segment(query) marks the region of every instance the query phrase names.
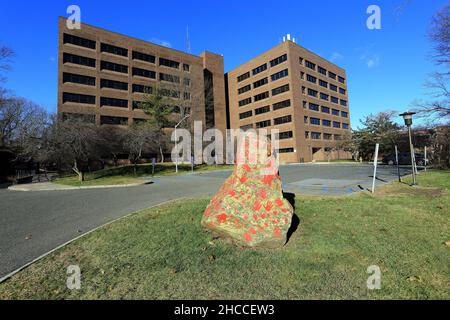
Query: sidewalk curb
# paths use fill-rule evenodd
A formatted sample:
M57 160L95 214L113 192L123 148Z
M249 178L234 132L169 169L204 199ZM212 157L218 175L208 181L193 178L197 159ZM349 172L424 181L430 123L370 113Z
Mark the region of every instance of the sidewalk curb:
M153 181L143 181L142 183L138 183L118 185L109 185L87 186L69 186L59 185L57 185L62 187L52 188L51 187L42 189L34 189L29 187L31 186L23 185L13 185L8 187L8 190L15 191L27 192L50 191L60 191L75 190L92 189L115 188L119 188L139 186L147 184Z
M56 251L79 239L88 235L93 232L130 216L144 210L155 208L159 206L167 204L184 199L188 199L185 197L181 197L179 198L171 199L149 207L141 210L129 213L126 215L113 220L86 232L66 242L43 254L22 266L14 270L6 275L0 279L0 284L7 280L16 274L25 269L36 262Z

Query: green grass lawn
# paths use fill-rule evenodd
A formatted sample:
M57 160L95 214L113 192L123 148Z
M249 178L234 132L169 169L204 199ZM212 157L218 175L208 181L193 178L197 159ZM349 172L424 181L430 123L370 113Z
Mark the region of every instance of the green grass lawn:
M142 183L142 180L138 177L151 176L152 174L152 168L151 164L141 164L136 167L136 176L134 173L134 166L130 165L114 167L101 170L91 173L86 173L84 182L78 181L78 176L74 175L58 178L53 182L64 185L75 186L115 185L119 185L137 183ZM176 175L175 164L171 163L165 163L155 165L155 176L161 176ZM232 169L233 165L196 165L194 172L201 172L228 169ZM178 167L179 174L183 174L191 172L191 165L181 164Z
M186 200L142 211L107 226L80 239L35 263L0 285L0 299L211 299L450 299L450 247L444 243L450 241L450 171L421 173L418 187L410 187L403 183L393 183L380 189L374 196L364 193L343 197L328 198L295 196L295 211L301 223L283 248L272 250L255 250L236 247L213 237L201 228L200 219L209 199ZM81 289L69 291L66 287L66 267L75 264L82 270ZM369 265L379 265L381 273L381 290L368 290L365 283L369 275L366 271Z

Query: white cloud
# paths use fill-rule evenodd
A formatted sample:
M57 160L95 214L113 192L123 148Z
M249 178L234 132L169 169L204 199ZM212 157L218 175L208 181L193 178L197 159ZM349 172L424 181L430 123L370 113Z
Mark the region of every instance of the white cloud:
M172 46L170 42L169 41L161 40L157 38L154 37L149 40L149 41L156 44L166 47L171 48Z
M341 60L345 57L343 55L338 52L333 52L329 60L332 62L339 61L337 60Z
M366 64L368 68L372 68L378 66L380 62L380 58L379 55L374 53L375 54L364 54L360 56L360 60L361 60Z
M49 61L54 62L56 61L56 58L52 56L49 58Z

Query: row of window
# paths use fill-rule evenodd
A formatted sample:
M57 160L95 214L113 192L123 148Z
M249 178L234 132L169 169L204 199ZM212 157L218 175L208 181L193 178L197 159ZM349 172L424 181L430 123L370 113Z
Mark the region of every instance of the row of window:
M91 40L68 34L64 33L63 38L63 43L66 44L67 43L83 47L92 49L96 49L96 41ZM113 54L119 56L128 57L128 49L121 47L104 43L100 43L100 51ZM151 63L155 64L157 58L153 55L144 53L132 50L132 59ZM165 66L170 68L179 69L180 67L180 62L160 57L159 60L159 66ZM183 64L183 71L190 72L190 64Z
M287 54L284 54L280 56L270 61L269 60L270 67L275 67L275 66L284 62L287 61ZM261 72L265 71L268 67L267 63L264 64L252 70L252 76L256 75ZM251 77L251 75L250 71L249 71L237 77L237 81L240 82L247 79Z
M317 132L313 132L305 131L305 139L321 140L323 137L323 140L333 140L333 137L335 141L339 140L342 140L342 135L340 134L336 134Z
M341 125L343 129L348 129L348 124L346 123L342 123L337 121L333 121L326 119L321 119L313 117L304 116L304 122L305 124L320 125L324 126L329 127L333 126L333 128L341 128Z
M307 105L309 109L315 111L319 111L319 110L323 113L331 114L335 116L339 116L339 115L345 118L348 118L348 112L344 111L339 111L338 109L330 108L326 106L319 106L318 104L312 103L308 103L305 101L303 101L303 108L307 109Z
M299 61L300 64L305 66L310 69L320 73L321 74L327 76L332 79L335 80L339 81L340 83L345 84L345 78L341 76L339 76L334 73L330 71L328 71L324 68L320 66L318 66L314 63L301 57L300 56Z
M323 87L328 89L328 88L332 91L338 92L338 87L335 85L330 83L330 85L328 82L318 78L309 74L306 74L306 80L312 83L317 84L317 80L319 80L319 85ZM339 93L345 95L346 93L346 89L339 87ZM303 81L304 79L305 73L303 72L300 73L300 77Z
M288 107L291 105L291 101L289 99L287 100L282 101L272 104L272 109L273 111ZM257 115L263 114L271 111L269 104L268 106L259 107L255 109L254 110L254 114ZM253 111L251 110L239 114L239 119L244 119L253 116Z
M322 92L309 88L304 87L306 86L302 86L301 90L303 95L307 95L315 98L320 98L321 100L330 101L335 104L339 104L342 106L347 107L347 100L341 99L337 97L328 95L328 94Z
M283 78L287 76L288 76L288 69L285 69L281 71L271 75L271 80L272 82ZM255 89L264 85L268 83L268 77L266 77L261 79L254 82L253 83L253 88ZM251 90L251 85L249 84L245 86L238 89L238 94L241 94Z
M279 87L275 88L271 90L271 96L275 96L288 91L289 91L290 88L288 83ZM254 96L253 98L253 102L256 102L265 99L269 98L269 91L266 91L261 93ZM238 102L239 107L241 107L249 104L252 103L252 99L250 96L249 98L243 99Z

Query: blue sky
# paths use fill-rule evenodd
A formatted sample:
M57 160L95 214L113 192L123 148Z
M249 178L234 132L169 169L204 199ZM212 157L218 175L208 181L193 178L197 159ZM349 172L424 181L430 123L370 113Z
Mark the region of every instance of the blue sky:
M432 15L446 4L445 0L415 0L367 1L363 0L283 1L200 1L99 1L86 0L58 1L4 1L0 2L0 45L10 46L16 53L13 63L13 69L7 74L8 80L3 86L42 105L49 111L56 112L57 84L57 16L67 16L66 8L73 3L81 7L81 21L100 27L181 50L186 50L186 26L189 30L192 54L198 54L205 49L225 56L225 72L278 44L282 36L289 33L298 39L299 44L346 69L352 127L356 127L363 116L385 110L406 110L413 100L427 97L422 83L436 68L428 58L432 49L427 34ZM369 30L366 26L367 15L366 10L371 3L381 7L381 30Z

